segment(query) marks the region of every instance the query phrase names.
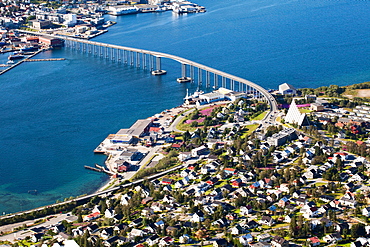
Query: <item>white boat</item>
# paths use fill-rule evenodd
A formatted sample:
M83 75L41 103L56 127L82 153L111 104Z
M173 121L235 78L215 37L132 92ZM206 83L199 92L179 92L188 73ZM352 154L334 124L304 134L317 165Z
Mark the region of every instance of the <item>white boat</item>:
M8 59L7 64L13 64L16 63L12 60L9 60Z
M25 56L21 53L14 52L14 54L9 56L8 55L8 60L14 60L23 59Z
M158 6L155 10L155 12L164 12L168 9L165 7L160 7Z

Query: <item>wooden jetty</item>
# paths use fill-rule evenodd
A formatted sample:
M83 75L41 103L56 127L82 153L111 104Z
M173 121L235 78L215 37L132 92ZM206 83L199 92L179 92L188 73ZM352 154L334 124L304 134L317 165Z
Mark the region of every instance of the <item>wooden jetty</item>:
M95 164L95 167L87 166L86 165L84 166L86 170L87 169L92 170L98 172L102 172L107 174L111 176L112 176L116 173L110 171L107 169L97 164Z
M85 164L84 168L98 172L102 172L102 169L97 168L89 166L86 166Z

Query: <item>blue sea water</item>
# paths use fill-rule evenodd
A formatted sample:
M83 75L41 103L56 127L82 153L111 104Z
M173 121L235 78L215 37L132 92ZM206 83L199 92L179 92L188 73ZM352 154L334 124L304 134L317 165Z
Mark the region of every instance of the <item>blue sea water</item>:
M64 48L39 54L37 58L64 57L63 61L25 63L0 77L0 158L0 212L10 213L51 203L64 198L94 191L108 178L104 175L90 172L82 167L104 162L105 156L92 154L93 149L109 134L130 126L136 119L150 117L159 111L180 105L188 87L191 91L196 89L196 85L178 84L175 80L181 73L175 62L163 61L163 67L170 73L160 77L151 76L150 72ZM170 12L141 14L106 18L117 22L107 33L93 40L174 54L247 79L268 88L275 88L285 81L297 87L316 87L333 84L344 85L368 81L370 77L370 63L368 57L370 50L369 1L323 0L238 0L232 1L200 0L196 3L207 7L207 13L182 15L178 16ZM5 63L7 55L0 55L0 63ZM27 192L37 190L37 195Z

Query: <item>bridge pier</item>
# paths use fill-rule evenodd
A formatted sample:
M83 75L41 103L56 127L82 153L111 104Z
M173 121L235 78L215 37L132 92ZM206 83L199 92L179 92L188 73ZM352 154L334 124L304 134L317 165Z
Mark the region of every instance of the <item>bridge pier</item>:
M202 83L202 71L198 66L198 85L201 85Z
M182 77L186 77L186 64L181 64L181 73Z
M161 57L156 57L156 70L161 70Z
M209 88L210 86L210 72L208 71L206 71L206 87Z
M134 55L133 51L131 51L129 52L130 60L130 66L133 66L134 64Z
M216 74L214 74L214 89L217 89L218 87L218 75Z
M194 75L195 77L194 72L194 66L190 65L190 71L191 83L195 82L194 81Z
M153 71L154 69L154 58L151 54L149 58L150 58L150 71Z

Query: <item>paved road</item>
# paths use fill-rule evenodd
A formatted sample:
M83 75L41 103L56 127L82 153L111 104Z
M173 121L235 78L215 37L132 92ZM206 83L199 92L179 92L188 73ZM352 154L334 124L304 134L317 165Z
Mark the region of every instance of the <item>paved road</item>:
M61 221L65 220L65 219L70 216L66 214L60 214L56 215L50 215L54 217L46 216L50 219L43 223L33 226L27 227L26 229L9 234L1 236L0 237L0 241L11 241L19 239L23 239L34 234L34 232L30 231L30 228L37 227L42 227L49 228L57 224ZM25 224L28 226L39 220L47 218L45 217L37 219L21 222L0 227L0 231L5 232L12 231L14 228L23 226Z

